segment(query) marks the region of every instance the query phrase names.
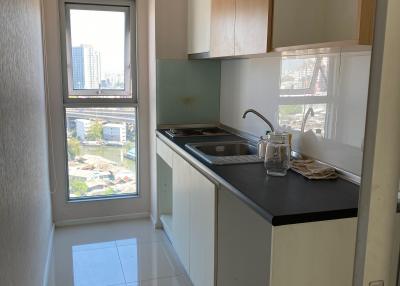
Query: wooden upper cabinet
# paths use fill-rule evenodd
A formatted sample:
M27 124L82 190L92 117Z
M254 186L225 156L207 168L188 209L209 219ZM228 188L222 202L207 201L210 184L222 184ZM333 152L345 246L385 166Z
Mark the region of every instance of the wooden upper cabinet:
M211 6L212 0L188 0L188 54L195 54L208 53L210 50L210 38L211 16Z
M372 45L373 41L374 29L375 20L376 4L376 0L359 0L359 16L358 14L359 23L357 23L358 27L358 40L360 45Z
M365 45L372 45L373 37L376 0L188 0L188 54L202 54L203 58L212 58L258 55L267 53L271 51L280 52L296 50L343 47L351 47Z
M272 18L272 0L213 0L211 12L211 42L210 57L222 57L241 56L253 54L259 54L266 53L269 49L271 32L270 25Z
M212 0L211 19L211 30L210 53L210 57L226 57L235 55L235 20L236 0Z
M341 47L372 44L375 8L375 0L275 0L273 14L273 32L272 43L274 51L297 50L312 48L320 48Z
M272 28L271 30L272 16L272 8L273 0L236 0L236 10L235 33L235 55L241 55L262 54L271 50L271 36Z

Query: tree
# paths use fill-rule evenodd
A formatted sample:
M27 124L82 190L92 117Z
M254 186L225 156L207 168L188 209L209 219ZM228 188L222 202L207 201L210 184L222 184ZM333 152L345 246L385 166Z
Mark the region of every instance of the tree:
M115 194L115 191L111 188L110 187L106 188L106 190L104 191L104 195L111 195Z
M88 187L86 183L77 179L73 179L71 180L70 181L70 189L73 194L79 196L81 196L85 195L88 191Z
M279 113L283 115L287 115L302 114L303 112L303 106L301 105L283 105L279 107Z
M96 121L92 123L88 131L88 133L87 137L89 141L93 141L100 140L102 139L103 131L103 127L100 121L96 120Z
M67 143L68 147L68 153L71 159L75 159L75 157L80 155L81 154L80 145L80 141L74 138L69 138Z
M129 141L128 140L125 144L125 151L128 151L136 146L135 145L133 142Z

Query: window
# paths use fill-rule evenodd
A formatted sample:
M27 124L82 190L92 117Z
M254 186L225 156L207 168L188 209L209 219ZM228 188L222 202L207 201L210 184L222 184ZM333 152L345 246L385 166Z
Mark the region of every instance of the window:
M81 4L65 4L66 22L65 38L66 50L66 68L67 95L67 99L82 98L132 98L132 92L130 49L130 18L129 7L117 6L83 5Z
M137 131L136 118L137 98L134 92L136 84L134 65L135 60L134 56L135 38L134 32L133 3L113 1L111 5L102 5L96 2L88 0L84 3L78 1L73 3L65 2L60 6L61 11L63 48L63 73L65 122L67 147L66 153L68 176L68 200L72 201L85 199L117 197L126 197L138 194L137 185Z
M327 95L329 64L329 57L324 56L314 57L292 58L282 58L281 71L280 96L283 97L318 96L327 96Z
M67 136L68 171L69 179L69 195L70 199L92 198L100 196L127 195L136 194L136 135L135 108L66 108Z
M289 127L291 130L295 130L303 132L310 130L314 131L315 133L325 137L325 133L327 116L327 104L295 104L291 105L279 105L278 116L279 126L285 129Z
M308 131L312 131L316 134L325 138L329 137L329 133L328 114L332 107L331 101L335 91L336 75L339 65L340 58L336 55L293 56L282 58L281 63L280 94L279 103L278 118L279 126L284 129L290 131L299 131L303 133Z

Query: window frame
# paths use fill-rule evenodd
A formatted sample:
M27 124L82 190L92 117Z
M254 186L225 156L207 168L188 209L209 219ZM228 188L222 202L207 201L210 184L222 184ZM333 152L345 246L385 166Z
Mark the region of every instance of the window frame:
M279 100L279 106L288 105L317 105L319 104L326 105L326 113L325 131L324 138L331 138L333 132L331 124L329 125L331 113L327 111L333 108L333 98L335 95L335 90L332 90L333 83L338 80L338 69L340 69L341 53L332 53L330 54L322 53L315 55L287 56L286 59L291 57L299 59L312 58L316 58L316 61L313 72L312 79L309 87L301 89L280 89ZM304 96L304 93L312 93L313 89L313 85L315 85L317 77L321 67L321 61L327 56L329 65L328 68L327 89L327 96ZM280 119L278 114L278 124ZM281 62L281 71L282 69L282 60ZM339 63L339 67L335 66ZM306 109L304 113L306 113Z
M81 103L102 103L106 104L125 103L137 104L137 100L136 51L136 18L134 2L121 0L106 1L102 0L78 0L74 1L64 0L60 0L60 7L61 48L61 52L63 87L63 100L64 104ZM106 11L116 11L125 13L125 40L124 63L124 80L125 90L101 89L101 94L98 94L99 89L88 89L74 90L73 86L72 55L70 16L70 10L77 8L81 10Z
M309 97L311 96L306 96L303 94L312 94L314 91L315 85L317 81L318 76L321 70L321 63L324 57L327 57L323 55L315 55L317 56L311 55L313 56L297 57L295 58L298 59L314 58L317 60L314 64L313 70L313 74L312 74L309 86L305 88L293 89L284 89L280 88L280 98L293 97ZM315 97L328 97L326 96L312 96ZM328 56L328 61L332 61L329 58ZM281 72L282 70L282 62L281 64ZM327 81L326 84L328 84Z
M137 84L137 47L136 10L135 1L123 0L59 0L59 11L61 43L61 65L62 71L63 103L63 120L65 152L65 173L66 177L65 196L67 203L76 203L138 198L141 198L139 168L140 164L139 143L139 133L138 114L139 110ZM135 108L135 117L136 175L136 193L119 195L109 195L89 197L75 198L70 197L67 140L67 116L66 112L67 108ZM125 69L129 61L129 73L125 73L125 86L129 85L129 93L130 97L114 97L117 96L126 96L126 90L101 90L110 92L100 94L102 97L94 97L98 94L79 94L79 96L89 96L87 97L70 97L70 82L72 89L72 65L70 61L72 57L72 45L67 46L70 35L70 21L67 5L71 7L77 7L80 9L88 8L91 10L100 10L95 8L101 7L100 11L118 11L122 10L127 11L127 15L125 23Z
M67 203L73 203L90 202L110 200L121 199L126 199L139 198L141 193L140 190L140 178L139 173L140 171L138 167L140 165L139 142L138 135L139 137L138 118L138 109L137 105L115 103L117 104L95 104L79 103L77 104L65 104L63 107L64 127L65 145L65 151L64 151L66 155L65 159L66 181L66 186L65 195ZM90 197L89 196L77 198L71 198L69 184L70 184L69 175L68 148L67 125L66 123L67 119L67 108L135 108L135 137L136 159L135 163L136 189L136 193L125 194L103 195L96 196Z

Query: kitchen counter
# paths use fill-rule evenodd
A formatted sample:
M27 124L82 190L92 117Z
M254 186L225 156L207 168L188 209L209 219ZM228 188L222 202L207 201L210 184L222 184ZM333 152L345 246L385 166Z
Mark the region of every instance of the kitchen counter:
M286 177L275 177L267 176L263 163L257 163L219 166L209 164L186 148L184 144L199 142L212 142L236 140L245 140L235 135L208 137L192 137L170 138L163 130L159 130L156 135L170 147L200 171L212 180L228 189L238 198L267 220L274 226L356 217L358 208L358 194L359 186L343 179L314 181L308 179L290 170Z

